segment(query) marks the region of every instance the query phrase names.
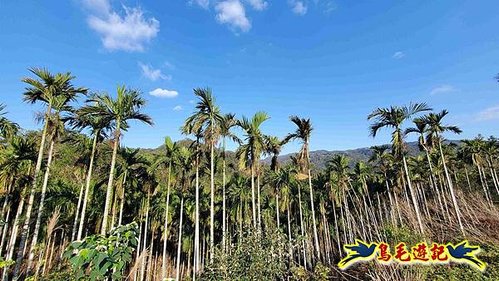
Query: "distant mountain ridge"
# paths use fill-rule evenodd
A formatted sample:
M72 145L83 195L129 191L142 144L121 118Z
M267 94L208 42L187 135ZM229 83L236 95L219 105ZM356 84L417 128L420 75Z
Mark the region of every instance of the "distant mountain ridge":
M350 164L352 165L357 162L362 161L367 162L372 154L370 147L365 147L361 148L345 150L335 150L331 151L325 150L316 150L310 152L310 159L313 166L317 169L323 169L326 165L329 160L335 155L344 155L350 159ZM408 142L407 146L410 155L415 155L419 153L419 148L417 142ZM290 161L290 157L296 155L296 153L287 154L278 156L278 162L284 164ZM449 140L448 142L458 145L462 142L458 140ZM272 157L268 157L263 160L266 163L270 163Z
M361 148L345 150L319 150L311 151L310 154L311 163L315 169L321 169L325 168L326 164L334 155L344 155L350 159L350 164L352 165L357 162L362 161L367 162L371 156L372 153L370 147L363 147ZM408 142L407 146L410 155L415 155L419 153L418 142ZM291 153L278 156L278 160L280 164L285 164L290 161L290 157L296 155L296 153ZM153 149L141 149L144 151L148 151L154 153L159 153L163 149L164 145L158 147ZM184 139L179 141L183 145L187 146L193 141L189 139ZM269 165L271 161L271 157L267 157L261 161ZM459 140L448 140L448 142L458 145L462 142ZM227 151L228 157L229 158L235 157L233 151Z

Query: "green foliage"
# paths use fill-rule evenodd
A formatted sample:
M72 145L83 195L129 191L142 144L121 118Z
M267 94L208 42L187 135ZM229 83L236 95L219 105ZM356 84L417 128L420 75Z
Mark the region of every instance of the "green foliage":
M208 266L200 279L203 280L278 280L285 279L287 272L287 264L289 252L289 243L283 234L275 230L267 230L269 231L259 233L254 231L243 236L240 242L235 244L224 253L222 249L216 249L213 265Z
M410 245L414 245L421 242L426 240L422 236L413 229L408 228L410 227L405 226L399 227L387 226L383 229L385 237L387 237L387 241L383 241L393 245L394 245L400 242L404 242Z
M15 263L13 260L4 260L4 258L2 257L0 257L0 269L11 266L12 265Z
M68 259L75 274L76 280L105 280L111 278L114 280L120 280L127 265L132 259L132 253L137 244L138 224L134 222L133 223L115 228L111 232L107 237L100 235L94 235L86 237L83 241L72 242L65 251L64 257Z
M435 267L435 270L430 274L428 276L427 280L468 280L472 281L477 280L499 280L499 248L497 245L493 246L487 245L483 245L481 252L477 255L480 259L487 263L487 266L484 272L477 271L476 269L471 268L467 265L457 264L453 264L450 266L443 266Z

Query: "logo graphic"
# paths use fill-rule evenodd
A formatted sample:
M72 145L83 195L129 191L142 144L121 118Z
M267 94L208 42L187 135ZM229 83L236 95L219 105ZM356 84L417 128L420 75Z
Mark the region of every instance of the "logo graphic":
M343 270L359 262L363 262L370 261L375 259L378 263L387 265L393 262L410 265L413 264L442 264L452 262L468 264L470 266L480 271L484 271L486 267L486 263L478 259L475 255L480 252L480 247L471 245L465 240L457 244L448 243L444 244L433 243L430 245L425 242L422 242L410 247L403 241L394 246L394 252L390 252L390 244L383 242L375 242L369 243L356 239L354 244L350 244L344 245L344 249L347 254L338 264L339 268Z

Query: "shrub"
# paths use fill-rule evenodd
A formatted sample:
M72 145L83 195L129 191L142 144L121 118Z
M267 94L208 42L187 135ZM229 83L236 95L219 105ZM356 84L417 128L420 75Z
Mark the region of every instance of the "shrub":
M120 280L128 263L132 260L132 253L138 242L137 240L138 227L135 222L130 224L118 227L112 230L109 236L96 235L88 236L82 241L72 242L65 251L64 257L68 259L77 280L81 280L85 278L92 280L105 280L107 279Z

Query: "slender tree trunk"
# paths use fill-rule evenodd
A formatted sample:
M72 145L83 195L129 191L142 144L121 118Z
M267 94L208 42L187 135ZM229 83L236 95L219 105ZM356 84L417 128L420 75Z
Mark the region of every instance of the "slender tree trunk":
M313 228L314 234L315 247L316 249L317 259L321 260L320 254L320 250L318 238L317 228L315 214L314 202L313 193L313 189L311 179L311 172L309 167L308 169L308 181L310 192L311 209L312 213ZM307 157L307 161L309 161L308 156Z
M154 244L155 228L152 228L151 232L151 236L149 252L148 272L148 273L146 276L146 280L150 280L150 273L155 272L154 268L151 268L155 265L155 261L153 253L154 248Z
M291 242L292 244L291 226L290 210L291 206L289 199L288 198L287 216L288 230L289 248L289 253L291 261L293 258L293 254L292 247Z
M214 251L214 217L215 213L214 208L214 191L215 187L214 186L214 143L212 139L210 142L210 265L213 261ZM213 138L213 119L212 121L211 132Z
M472 188L471 185L469 175L468 170L466 165L464 165L464 168L467 182L469 190L470 192Z
M479 164L477 162L476 165L478 170L481 183L485 196L487 201L491 206L493 205L492 201L488 192L488 187L485 176L483 175L482 170Z
M38 211L34 230L29 253L27 265L27 269L26 276L29 276L31 272L31 268L34 256L34 252L36 247L37 242L41 223L41 219L43 212L45 201L47 187L50 174L50 170L52 162L54 150L55 141L53 139L50 144L49 152L48 156L47 165L44 176L39 207L38 206ZM18 262L20 263L21 261L18 256Z
M338 217L336 213L335 200L333 199L332 201L331 199L333 212L335 226L336 238L337 245L338 249L338 255L341 255L341 249L340 240L338 224Z
M139 210L139 220L140 224L138 241L137 246L135 264L137 264L138 265L141 254L141 245L143 229L143 223L141 222L142 218L142 215ZM137 276L138 272L137 269L134 273L134 281L137 280Z
M196 173L195 178L196 192L195 190L196 196L196 202L195 213L196 211L195 218L195 253L195 258L196 260L194 264L195 269L196 273L200 271L201 269L201 263L200 240L200 227L199 229L200 223L200 218L199 214L200 214L199 208L200 204L199 199L199 154L196 147Z
M71 238L72 242L75 238L77 233L78 224L78 220L80 212L81 205L83 198L84 189L84 185L82 182L80 189L77 206L77 208L75 212L75 214L72 231Z
M11 207L10 203L10 199L11 195L7 194L4 201L2 209L3 222L4 222L3 226L1 228L1 233L2 233L0 245L0 256L2 256L3 251L3 247L5 242L7 231L9 227L9 222ZM11 180L8 189L9 193L11 190L12 184L13 184ZM5 210L7 210L7 212L5 215Z
M223 166L222 187L222 245L224 253L225 253L227 244L226 239L227 228L226 219L226 161L225 156L226 158L225 151L225 138L223 138L223 151L222 149L223 157Z
M176 270L176 281L178 281L181 279L180 276L180 266L181 254L182 234L183 213L183 209L184 199L182 196L181 200L180 215L179 229L178 246L177 251Z
M422 223L421 216L417 200L416 199L412 186L410 178L406 160L405 156L403 156L403 160L404 168L407 179L407 181L412 200L413 206L416 213L417 218L419 227L420 233L424 235L424 228Z
M83 232L83 227L85 223L85 220L86 210L89 198L90 186L93 168L94 161L96 150L98 136L97 132L94 137L93 142L91 156L87 173L85 187L85 193L83 201L83 204L81 212L81 216L78 230L77 239L78 241L81 240Z
M258 231L261 231L262 228L261 223L261 205L260 186L260 172L258 166L257 167L256 171L257 185L256 184L257 192L257 202L258 220Z
M147 235L149 218L149 214L150 196L150 192L148 192L147 200L146 205L146 214L144 230L142 252L144 253L143 258L141 264L141 280L144 280L145 267L147 259L147 247L146 249L147 243Z
M118 222L118 226L121 226L122 224L123 215L124 205L125 199L124 201L126 185L127 176L128 174L126 169L124 172L124 175L122 183L122 192L120 200L120 209Z
M441 141L439 141L439 148L444 170L447 180L451 195L454 207L458 221L459 225L461 231L463 236L465 236L465 233L463 225L461 219L461 213L458 205L453 186L447 167L444 155L442 150Z
M277 227L278 231L280 229L280 225L279 210L279 196L277 192L276 195L276 217Z
M17 237L17 233L20 225L21 216L23 212L25 201L24 197L21 194L21 199L18 205L18 206L15 218L13 222L13 228L11 231L9 243L7 249L6 248L7 254L4 260L12 260L13 255ZM7 266L3 268L3 270L2 281L7 281L8 279L8 273L9 267Z
M494 172L492 161L489 156L488 158L487 156L487 161L488 163L491 176L492 177L494 186L497 193L499 196L499 189L498 187L499 185L498 181Z
M298 187L298 192L299 206L300 224L301 233L302 239L305 239L305 233L303 220L303 216L301 200L301 194L300 187ZM306 252L305 243L306 242L302 241L302 249L304 264L304 268L307 269L307 265Z
M165 213L164 228L163 254L162 265L162 279L163 281L166 277L166 269L167 249L168 228L168 218L170 190L170 185L171 165L171 160L168 167L167 192L166 205ZM196 268L196 264L194 262L194 268Z
M251 168L251 180L252 198L252 207L253 221L253 225L256 230L257 222L256 214L255 189L254 175L255 173L255 165L256 164L252 163Z
M35 193L37 192L38 181L38 177L40 173L43 157L46 137L48 126L47 120L51 111L53 105L49 104L46 111L45 116L45 122L41 137L37 160L34 173L32 187L28 201L24 224L21 233L20 246L18 250L18 255L16 264L14 272L14 280L17 280L20 267L20 263L24 255L24 250L31 220L31 214L34 202L35 197Z
M113 184L116 160L117 152L119 146L120 138L120 129L119 125L118 125L116 129L114 142L113 146L113 150L110 170L106 193L105 206L103 216L101 231L100 230L101 235L105 235L107 233L108 219L110 206L112 198L113 190ZM116 120L116 125L121 123L121 120Z
M443 215L446 212L444 211L441 197L439 189L436 183L436 181L433 170L433 166L431 160L428 150L425 147L425 152L426 156L430 171L430 183L437 193L437 197L439 201L439 205Z
M3 256L3 248L5 243L7 231L8 230L10 213L11 209L9 208L7 211L6 218L5 216L4 222L4 226L2 230L2 233L0 247L0 256Z

